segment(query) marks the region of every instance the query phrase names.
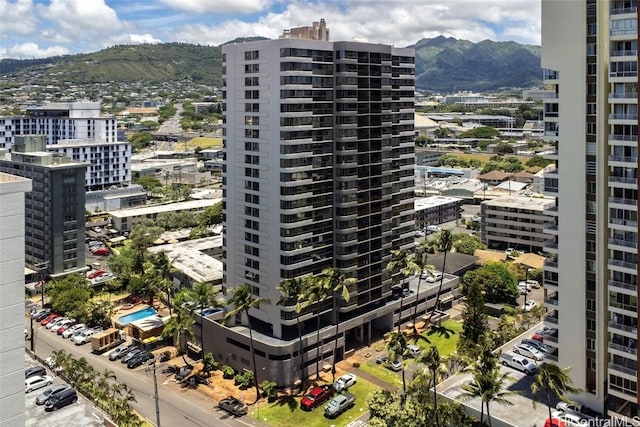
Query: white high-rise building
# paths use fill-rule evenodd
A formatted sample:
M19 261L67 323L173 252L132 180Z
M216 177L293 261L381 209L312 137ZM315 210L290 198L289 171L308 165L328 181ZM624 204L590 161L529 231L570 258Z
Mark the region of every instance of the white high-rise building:
M636 0L594 0L566 1L542 0L542 61L545 83L555 90L556 98L544 98L546 139L557 142L556 169L545 176L545 192L557 200L557 207L544 212L553 216L544 231L554 237L544 247L549 256L545 266L545 305L550 312L545 322L548 327L557 328L557 333L545 337L545 342L558 350L547 358L561 367L571 367L570 375L575 385L587 391L572 397L590 407L613 416L625 416L637 420L639 414L638 321L638 118L638 12Z
M23 335L24 325L24 306L25 228L25 194L32 190L32 182L28 179L0 172L0 335L0 426L5 427L24 425L24 414L25 408L24 385L25 352Z
M292 374L283 364L297 363L298 316L308 351L307 367L313 370L316 345L323 346L322 360L331 359L335 319L330 298L320 310L323 343L315 343L316 318L310 309L297 315L294 304L276 305L281 296L276 288L281 281L320 273L324 268L335 267L358 282L350 288L349 303L341 301L337 320L340 325L338 357L392 328L395 314L391 303L391 274L385 269L394 249L411 249L414 244L414 49L356 42L334 42L288 38L223 46L224 141L225 167L223 174L225 229L224 239L225 289L241 284L248 285L255 296L267 297L271 302L249 312L259 361L279 384L290 384ZM248 367L249 354L245 346L246 328L234 327L217 333L228 333L227 339L217 338L214 349L208 349L206 340L204 350L223 355L236 368ZM237 318L236 325L246 325L246 319Z

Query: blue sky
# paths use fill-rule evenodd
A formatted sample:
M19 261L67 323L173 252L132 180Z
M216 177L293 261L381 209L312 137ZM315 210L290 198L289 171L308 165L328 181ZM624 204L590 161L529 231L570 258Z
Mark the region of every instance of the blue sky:
M96 51L117 44L179 42L218 45L238 37L255 36L278 38L283 29L307 25L324 17L330 30L332 40L349 40L356 39L399 46L411 45L422 38L431 38L441 35L478 42L487 39L499 41L512 40L521 43L540 44L540 0L269 0L0 0L0 58L29 58Z

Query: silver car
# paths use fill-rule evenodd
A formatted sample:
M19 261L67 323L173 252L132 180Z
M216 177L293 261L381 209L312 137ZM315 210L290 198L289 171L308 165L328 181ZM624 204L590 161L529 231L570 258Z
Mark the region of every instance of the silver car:
M67 384L62 384L60 385L55 385L45 390L44 392L37 396L35 401L37 405L44 405L47 400L54 395L71 387Z

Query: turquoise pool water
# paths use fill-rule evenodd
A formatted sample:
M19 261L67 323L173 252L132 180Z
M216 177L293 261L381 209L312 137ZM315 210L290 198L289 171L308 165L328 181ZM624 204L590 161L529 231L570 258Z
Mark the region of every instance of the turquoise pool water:
M147 307L147 308L119 317L117 322L123 326L135 321L152 315L156 315L157 311L151 307Z

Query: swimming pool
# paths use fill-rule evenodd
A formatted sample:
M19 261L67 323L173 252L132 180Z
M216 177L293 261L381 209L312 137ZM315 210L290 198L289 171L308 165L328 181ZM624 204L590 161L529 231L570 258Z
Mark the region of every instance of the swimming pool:
M123 326L128 324L134 321L148 317L157 314L157 311L151 307L147 307L147 308L122 316L118 318L117 322Z

